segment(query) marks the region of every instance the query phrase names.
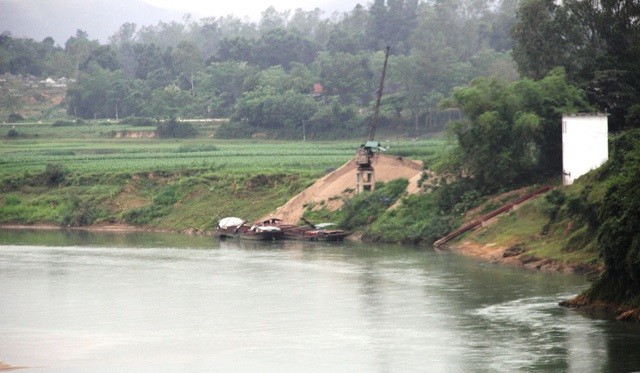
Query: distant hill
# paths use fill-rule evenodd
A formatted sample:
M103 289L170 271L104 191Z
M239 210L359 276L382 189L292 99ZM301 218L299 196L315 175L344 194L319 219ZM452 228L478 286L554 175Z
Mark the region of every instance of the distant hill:
M161 20L165 22L180 21L184 15L180 12L163 9L150 5L139 0L0 0L0 33L8 31L15 37L27 37L39 41L49 36L53 37L57 45L64 45L67 39L75 34L77 29L81 29L87 32L90 39L98 39L102 43L106 43L109 36L113 35L124 22L135 22L139 27L154 24Z

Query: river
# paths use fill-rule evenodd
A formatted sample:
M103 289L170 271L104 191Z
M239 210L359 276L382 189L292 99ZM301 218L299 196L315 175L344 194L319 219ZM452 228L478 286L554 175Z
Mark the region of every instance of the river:
M578 293L588 285L582 276L538 272L502 266L446 252L390 245L338 244L287 242L258 243L233 241L218 242L211 238L168 234L0 230L0 362L27 368L19 372L212 371L345 372L460 372L529 371L612 372L640 370L640 326L589 316L557 306L558 302Z

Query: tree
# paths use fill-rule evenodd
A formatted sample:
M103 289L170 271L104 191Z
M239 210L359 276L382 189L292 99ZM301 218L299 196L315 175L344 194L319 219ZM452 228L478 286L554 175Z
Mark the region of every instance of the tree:
M640 84L640 48L635 47L640 39L640 25L637 21L637 16L640 12L640 6L636 1L572 0L556 3L550 0L525 0L518 9L518 20L514 26L513 33L516 42L513 54L520 70L524 75L538 79L556 66L564 67L570 79L577 84L589 87L589 96L601 111L611 111L611 128L615 130L624 128L629 109L637 101Z
M609 130L615 132L622 130L626 125L626 118L630 108L640 100L640 96L638 90L640 87L634 85L634 81L631 72L622 70L605 70L596 72L587 89L587 93L591 102L609 114Z
M157 25L153 25L142 27L137 34L139 42L143 44L154 44L164 48L175 47L182 41L188 39L187 34L187 27L189 19L188 15L184 19L185 23L180 23L173 21L168 23L160 21Z
M68 107L67 112L71 115L83 118L104 118L108 117L108 101L107 94L110 81L110 74L108 70L103 69L96 65L92 65L90 69L86 72L81 73L75 86L68 89L67 94Z
M253 54L255 63L264 68L275 66L283 66L286 70L290 68L292 62L300 62L305 64L309 64L314 61L318 52L318 46L310 40L304 38L298 33L294 31L288 31L281 28L272 29L263 34L255 47Z
M606 180L606 190L599 208L598 219L599 223L597 241L601 251L605 266L604 272L601 276L585 294L593 301L601 301L632 304L636 307L640 294L640 199L637 192L637 186L640 181L640 130L634 129L616 137L612 144L611 157L598 172L599 179Z
M176 73L180 80L186 82L192 95L194 91L197 74L204 66L202 57L199 50L197 48L193 43L186 41L182 41L172 52L172 56L173 66Z
M102 68L107 69L113 71L120 69L122 66L115 51L109 46L98 46L89 52L80 66L80 70L87 70L90 65L96 64Z
M246 63L242 62L237 62L227 61L225 62L216 62L212 63L203 70L198 78L200 83L196 87L196 95L200 97L204 97L208 104L208 114L215 117L230 116L237 101L243 94L245 82L248 78L257 74L257 68L250 66Z
M284 92L268 92L254 91L246 93L238 102L236 111L234 115L234 120L244 122L250 126L259 129L284 130L287 135L299 133L301 138L303 124L313 116L317 109L317 104L312 97L289 90Z
M283 29L286 27L289 16L289 11L287 11L280 13L272 6L269 6L261 15L262 17L259 23L259 27L260 31L264 33L277 29Z
M128 75L133 76L135 75L136 60L135 47L136 43L135 39L137 30L137 25L134 23L123 23L115 34L109 37L109 44L113 50L117 53L118 58L124 70Z
M564 66L571 75L574 71L574 65L570 63L570 46L562 28L568 22L566 12L552 0L524 0L518 10L518 22L513 26L512 33L515 43L513 50L513 56L518 65L520 72L524 75L536 79L542 79L549 71L558 66Z
M164 50L156 44L152 44L144 45L140 44L135 46L135 54L136 66L134 69L135 76L140 79L147 79L149 74L160 69L165 69L169 72L172 68L171 54Z
M562 69L554 71L540 81L525 79L511 83L495 78L475 78L470 87L455 89L453 95L453 104L465 113L467 119L457 123L453 130L458 139L457 158L457 168L463 176L471 179L478 190L487 193L535 181L561 172L561 114L589 110L584 92L569 84Z
M316 68L320 73L320 78L326 95L338 96L341 103L347 105L355 104L364 105L368 104L372 97L376 85L373 72L369 65L368 56L363 54L356 55L347 53L334 53L320 52L315 62Z
M254 59L254 55L255 41L246 37L236 36L237 37L223 39L220 44L219 57L220 61L244 61L253 63Z
M193 96L174 85L170 85L160 89L153 91L151 98L147 106L143 109L142 114L146 116L160 118L178 118L184 116L186 109L193 103Z
M89 41L87 32L82 30L77 30L76 35L68 39L65 44L65 52L72 57L74 64L74 79L78 81L80 68L89 54L99 46L98 40Z

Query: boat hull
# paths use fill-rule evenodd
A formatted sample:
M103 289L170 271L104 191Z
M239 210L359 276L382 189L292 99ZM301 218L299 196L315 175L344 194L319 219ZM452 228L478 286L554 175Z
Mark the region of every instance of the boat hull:
M347 234L342 231L334 231L336 232L317 230L311 230L297 229L291 230L283 229L284 233L283 238L293 240L317 241L328 242L334 242L343 241Z
M236 233L230 232L217 232L218 238L223 239L231 238L234 239L240 239L256 241L270 241L284 238L282 232L259 232L255 233L237 232Z

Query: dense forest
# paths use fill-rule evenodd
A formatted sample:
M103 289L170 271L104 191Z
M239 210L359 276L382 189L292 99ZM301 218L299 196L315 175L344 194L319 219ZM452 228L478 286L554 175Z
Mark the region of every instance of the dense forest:
M391 55L382 108L382 124L402 126L404 134L417 134L428 130L441 131L450 111L458 114L450 129L458 141L455 151L437 165L440 174L453 175L430 197L409 199L392 220L400 222L404 210L408 221L421 223L414 230L418 241L442 233L462 206L471 207L480 196L542 181L561 172L561 114L587 111L608 113L610 132L622 132L640 126L640 3L636 1L584 0L506 0L498 1L450 0L376 0L348 12L323 19L321 10L279 12L269 7L256 24L229 17L173 22L138 28L135 24L125 23L112 35L108 44L102 45L80 30L60 46L51 37L40 41L0 35L0 73L72 79L64 105L69 115L80 118L231 118L218 132L218 136L245 137L260 131L276 138L329 138L365 134L367 111L375 94L384 48L390 45ZM625 177L607 179L606 196L591 208L577 209L576 216L599 227L598 244L602 248L606 267L604 286L617 290L614 300L640 298L637 209L624 208L637 205L637 169L629 174L625 164L628 155L637 164L637 135L622 136L614 157L607 169L627 172ZM12 106L10 95L4 95L2 107ZM575 200L565 208L576 210ZM418 210L428 215L411 215Z
M142 27L129 23L123 24L103 46L80 29L60 46L51 37L40 41L12 37L9 32L0 36L0 73L25 74L37 77L69 78L75 80L68 92L66 103L68 114L81 118L170 117L200 118L229 117L239 124L239 133L260 129L276 131L279 135L299 138L303 125L311 133L319 133L359 124L355 113L369 107L376 90L383 49L390 45L392 53L383 110L385 117L393 121L404 121L419 129L439 122L440 102L451 94L453 88L466 85L475 77L492 77L507 82L523 77L540 80L559 65L564 68L568 81L585 92L593 109L610 113L612 131L640 124L638 96L640 50L637 20L639 4L633 2L572 0L559 5L550 0L498 1L447 0L434 2L415 0L375 0L366 7L358 5L350 12L323 18L322 10L277 12L272 6L264 11L259 23L249 23L233 17L192 19Z
M42 78L71 78L77 82L69 88L66 103L68 115L87 119L135 117L166 118L207 118L228 117L238 124L230 129L230 136L239 136L255 130L275 131L279 137L302 138L303 125L312 138L314 133L353 133L362 123L357 114L369 108L376 91L385 46L390 46L392 54L385 92L383 113L385 118L420 130L427 126L441 125L452 115L443 115L437 106L439 101L449 95L453 87L464 85L476 76L499 75L507 79L516 79L518 74L509 52L513 44L509 29L515 21L515 3L509 0L499 3L458 0L429 3L416 0L377 0L365 7L358 5L350 12L323 19L320 9L312 11L277 12L273 7L267 9L258 23L250 23L231 17L164 23L140 28L131 23L123 24L110 38L109 44L101 45L80 29L61 46L50 38L40 42L4 34L0 40L0 73L27 74Z

